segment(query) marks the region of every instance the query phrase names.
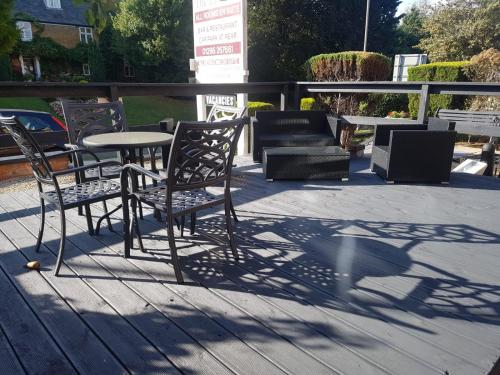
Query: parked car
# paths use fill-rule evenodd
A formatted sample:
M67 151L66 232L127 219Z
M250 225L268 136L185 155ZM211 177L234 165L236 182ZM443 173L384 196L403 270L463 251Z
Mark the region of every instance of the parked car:
M66 125L60 120L49 113L45 112L13 109L0 109L0 115L5 117L16 116L21 123L30 131L35 133L44 132L58 132L67 130ZM56 140L52 140L47 144L42 143L43 151L50 151L63 150L66 142L66 134L65 134ZM0 157L7 156L20 155L20 149L16 146L2 147L2 142L0 141ZM0 139L2 135L6 133L6 131L0 128Z

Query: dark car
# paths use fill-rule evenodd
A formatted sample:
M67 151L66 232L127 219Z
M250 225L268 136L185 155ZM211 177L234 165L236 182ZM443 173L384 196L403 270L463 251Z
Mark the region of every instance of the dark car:
M4 117L16 116L19 121L30 131L35 133L48 132L63 132L60 137L57 136L45 142L44 141L40 142L45 151L50 151L63 150L66 142L66 125L60 120L49 113L36 111L12 109L0 109L0 115ZM16 146L10 145L7 147L4 146L5 142L1 140L6 133L6 130L0 128L0 156L6 156L19 155L20 151Z

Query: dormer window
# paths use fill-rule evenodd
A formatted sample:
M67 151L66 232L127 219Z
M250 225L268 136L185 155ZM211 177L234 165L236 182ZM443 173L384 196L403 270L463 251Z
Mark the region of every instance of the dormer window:
M26 42L27 41L31 41L33 37L32 32L31 24L30 22L22 21L17 21L16 24L17 28L20 32L21 40Z
M61 9L61 0L44 0L45 2L46 7L52 9Z

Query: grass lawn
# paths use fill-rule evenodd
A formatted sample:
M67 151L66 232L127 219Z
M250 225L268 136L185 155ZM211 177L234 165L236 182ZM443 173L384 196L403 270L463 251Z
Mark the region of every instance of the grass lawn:
M136 125L155 124L161 120L168 117L173 117L175 122L182 120L196 120L196 102L193 100L182 100L165 97L127 97L123 98L127 121L132 126Z
M0 99L0 109L19 109L39 111L53 113L52 109L47 102L42 99L38 98L16 98L4 97Z

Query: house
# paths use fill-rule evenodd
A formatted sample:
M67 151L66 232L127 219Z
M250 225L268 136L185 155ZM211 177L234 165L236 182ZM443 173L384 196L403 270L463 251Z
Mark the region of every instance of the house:
M87 44L93 41L95 37L93 28L89 24L86 18L86 12L88 5L75 5L73 0L15 0L13 15L20 33L24 45L35 44L35 39L40 40L50 40L65 48L60 50L73 49L82 44ZM34 48L25 48L26 52L21 51L11 57L12 69L14 74L21 75L27 78L38 80L49 75L48 73L65 73L83 76L91 76L88 60L76 64L73 60L70 65L67 60L56 57L44 56Z

